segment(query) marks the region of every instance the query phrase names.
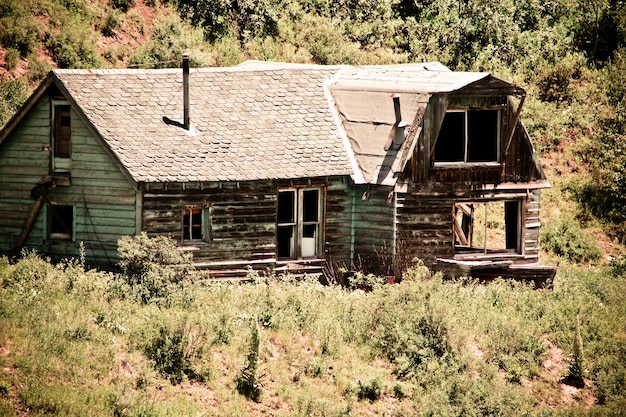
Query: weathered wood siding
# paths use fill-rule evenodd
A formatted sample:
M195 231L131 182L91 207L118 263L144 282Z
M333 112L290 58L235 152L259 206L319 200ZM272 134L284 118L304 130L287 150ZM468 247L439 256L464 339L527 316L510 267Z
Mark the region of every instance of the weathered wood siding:
M450 257L454 255L453 238L453 222L452 211L454 199L450 197L440 197L434 198L416 191L398 194L397 225L397 236L398 258L406 263L415 257L422 259L430 267L438 257Z
M497 184L505 182L518 182L533 181L541 179L541 175L531 141L521 121L516 122L509 145L508 141L517 111L517 107L510 98L501 96L487 97L483 96L473 97L442 94L432 96L424 115L423 129L416 147L406 175L416 184L442 183L455 184ZM495 108L500 107L502 111L502 119L500 133L501 163L497 166L490 164L473 164L466 166L439 166L435 167L432 152L445 114L449 107L476 108L484 107Z
M242 265L248 263L259 268L273 267L277 261L276 242L277 200L279 188L319 187L323 190L325 204L322 211L325 221L322 226L323 255L343 261L349 254L350 244L349 220L349 194L346 177L332 178L316 178L284 181L268 180L233 182L216 182L173 184L145 184L143 195L143 230L151 236L166 235L183 245L182 226L183 210L185 206L197 206L210 207L209 236L206 242L193 241L181 246L192 252L195 263L224 263L223 269L229 268L238 263Z
M395 204L392 187L362 186L354 186L352 190L351 217L352 230L351 235L352 245L350 261L353 266L362 271L380 274L390 274L393 263L395 234L394 214Z
M464 190L454 193L438 193L436 196L419 188L414 188L405 193L398 194L397 225L397 249L399 261L406 261L416 257L421 258L430 268L434 265L437 258L453 258L455 254L454 245L453 216L453 207L455 203L462 202L507 200L514 199L520 201L522 205L521 214L521 253L511 257L513 262L526 263L538 262L539 254L539 190L528 191L527 197L520 194L508 192L496 193Z
M0 252L9 254L13 249L33 203L30 193L33 186L49 173L50 145L50 104L48 100L41 100L13 131L13 135L5 140L0 146ZM33 226L30 237L29 243L41 249L44 237L43 230L43 217L40 216L38 220Z
M136 192L98 140L91 133L73 109L71 115L71 186L59 185L48 193L48 199L52 204L74 205L74 241L52 240L46 238L46 206L42 205L25 245L45 253L55 259L79 256L79 242L83 242L87 262L102 265L110 265L117 262L117 241L121 235L134 235L136 231ZM30 197L30 191L43 176L49 174L50 146L50 101L45 95L0 148L2 187L0 217L11 221L0 220L0 228L3 241L2 251L8 251L12 249L27 217L33 201Z

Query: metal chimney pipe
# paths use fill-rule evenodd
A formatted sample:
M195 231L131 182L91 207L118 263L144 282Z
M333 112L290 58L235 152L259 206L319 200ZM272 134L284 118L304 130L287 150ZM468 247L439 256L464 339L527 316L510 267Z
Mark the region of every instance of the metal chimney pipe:
M394 105L395 117L395 121L400 123L402 119L401 114L400 101L400 97L399 95L394 93L391 97L392 97Z
M190 115L189 92L189 53L184 53L182 57L183 75L183 93L184 109L183 125L184 129L189 130L190 128Z

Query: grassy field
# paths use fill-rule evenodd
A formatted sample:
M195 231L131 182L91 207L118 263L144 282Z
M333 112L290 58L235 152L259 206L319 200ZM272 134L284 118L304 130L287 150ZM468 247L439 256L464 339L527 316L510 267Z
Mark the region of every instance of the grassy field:
M535 290L527 286L501 281L486 286L467 280L444 282L439 276L427 277L417 264L399 285L376 285L368 292L321 285L314 281L252 275L249 283L208 283L186 276L154 291L155 286L146 280L131 282L127 276L86 270L78 260L54 266L31 252L12 264L4 257L0 263L0 416L86 415L109 416L229 416L252 415L293 416L410 416L543 415L588 416L623 415L626 408L626 269L618 262L611 267L588 269L562 264L552 290Z

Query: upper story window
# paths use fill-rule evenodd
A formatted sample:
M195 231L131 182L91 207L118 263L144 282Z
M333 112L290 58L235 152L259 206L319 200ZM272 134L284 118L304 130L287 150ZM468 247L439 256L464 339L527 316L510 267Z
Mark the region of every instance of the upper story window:
M435 145L434 160L436 165L467 163L480 163L499 162L500 148L500 110L488 109L469 109L465 110L451 110L446 113Z
M67 172L70 168L71 142L71 107L66 101L53 101L53 108L52 151L52 164L53 172Z
M322 199L322 190L318 188L297 188L280 190L278 194L277 221L277 254L279 259L292 259L317 257L321 255Z

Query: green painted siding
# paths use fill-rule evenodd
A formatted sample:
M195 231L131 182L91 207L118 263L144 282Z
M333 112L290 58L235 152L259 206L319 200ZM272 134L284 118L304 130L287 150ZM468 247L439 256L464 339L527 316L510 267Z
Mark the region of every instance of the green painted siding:
M103 265L117 263L117 241L121 235L134 235L136 231L135 206L136 193L132 185L122 173L111 157L82 121L76 112L72 109L71 154L71 186L59 185L48 193L50 203L74 206L74 241L48 240L45 232L46 224L47 204L42 205L25 245L45 253L55 259L79 256L79 241L84 244L87 262ZM44 176L49 174L50 154L50 100L45 95L0 147L0 235L0 250L6 253L12 250L34 201L30 198L30 191Z
M392 273L393 256L395 252L394 205L394 200L391 187L373 186L369 187L363 186L353 186L352 191L353 195L352 204L353 246L352 263L356 269L379 274L387 275Z

